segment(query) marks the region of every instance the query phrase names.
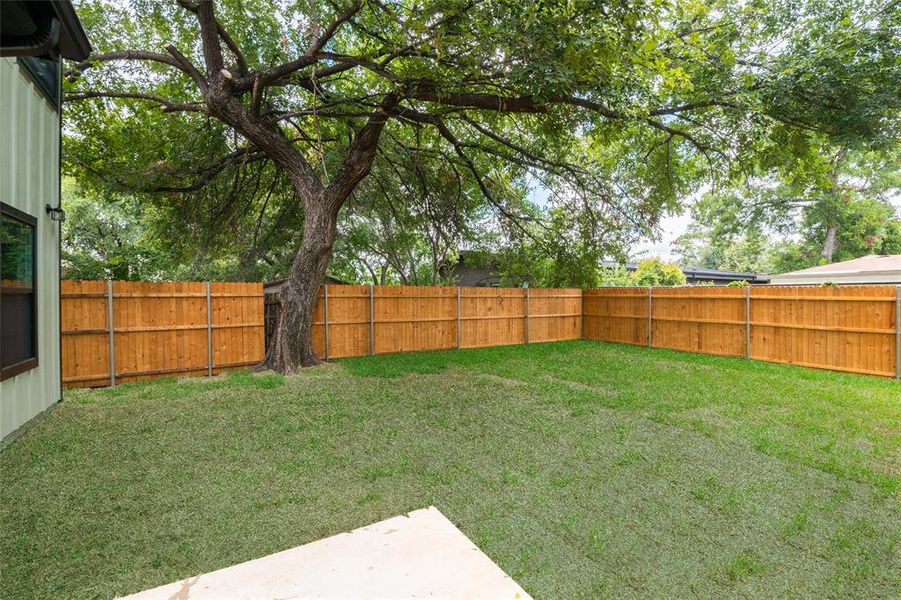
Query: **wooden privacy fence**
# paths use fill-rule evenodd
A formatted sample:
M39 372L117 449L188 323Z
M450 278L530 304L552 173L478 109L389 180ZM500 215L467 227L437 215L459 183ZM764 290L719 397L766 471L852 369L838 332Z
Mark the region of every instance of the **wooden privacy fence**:
M64 387L96 387L166 375L214 374L226 369L256 364L264 357L263 322L263 292L261 283L87 281L66 281L61 282L61 354Z
M610 288L587 290L583 293L584 338L711 354L746 357L760 360L874 375L901 377L901 286L782 287L756 286L748 287Z
M467 348L564 340L590 339L747 358L859 373L901 377L901 286L608 288L594 290L323 285L314 315L313 346L318 355L327 359L408 351ZM107 385L168 374L213 374L225 369L256 364L264 357L264 303L261 283L173 283L66 281L62 283L62 347L63 381L66 387ZM275 326L275 298L266 298L266 327Z
M321 289L314 318L313 349L321 358L336 358L409 351L464 348L577 339L581 337L582 291L578 289L551 289L369 286L348 285L324 285Z

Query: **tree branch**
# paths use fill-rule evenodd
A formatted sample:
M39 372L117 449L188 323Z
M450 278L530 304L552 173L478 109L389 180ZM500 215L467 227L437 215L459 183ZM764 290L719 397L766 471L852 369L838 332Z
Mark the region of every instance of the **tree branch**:
M362 8L362 2L355 0L350 7L339 15L313 43L305 53L296 59L282 64L261 73L261 84L265 86L275 83L284 77L299 70L314 64L323 58L319 54L321 50L334 35L342 24L354 16ZM236 88L240 89L247 84L242 81Z
M338 30L342 24L352 18L362 7L362 2L359 0L354 0L348 8L341 13L337 15L330 25L312 42L309 48L306 52L306 55L315 55L328 43Z
M118 51L92 55L83 62L77 64L65 72L65 76L71 81L75 81L83 72L95 66L95 63L104 62L109 62L122 60L149 61L169 65L189 74L180 63L170 56L162 53L133 50Z
M215 18L212 0L199 0L196 13L200 28L202 46L208 79L212 80L220 76L220 72L224 66L221 48L219 41L218 24Z
M236 42L218 20L214 18L216 29L219 36L229 49L235 58L237 71L240 76L247 76L249 71L244 56ZM196 15L198 14L198 5L193 3L188 0L177 0L178 4L182 7Z
M169 43L164 47L173 59L179 66L179 68L191 77L201 91L205 92L208 87L208 82L199 71L173 44Z
M347 156L334 179L327 187L326 194L334 204L335 211L358 184L370 171L376 152L381 133L399 99L393 94L388 94L380 106L371 114L367 123L363 126L350 146Z
M163 112L195 112L206 114L208 113L204 104L187 102L188 103L176 102L163 97L147 94L132 92L96 91L84 91L82 92L74 92L64 97L64 102L72 102L85 100L95 98L113 98L146 100L160 104L163 108Z

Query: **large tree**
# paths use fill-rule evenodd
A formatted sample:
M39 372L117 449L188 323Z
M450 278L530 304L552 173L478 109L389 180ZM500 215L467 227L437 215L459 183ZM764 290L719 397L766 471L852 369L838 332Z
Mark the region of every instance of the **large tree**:
M475 186L499 218L527 233L521 189L535 178L581 216L580 226L591 231L646 230L706 173L730 173L738 156L766 155L774 144L800 143L810 132L839 127L849 135L869 136L880 121L878 91L884 64L893 65L897 27L889 2L736 3L724 0L617 1L421 0L345 0L313 1L185 0L108 5L99 1L80 7L98 51L68 72L71 127L67 150L78 173L117 187L188 197L217 184L226 199L249 164L270 164L289 181L303 220L282 300L281 319L265 364L283 373L317 362L310 343L314 302L335 243L339 213L378 161L413 155L429 170L441 166ZM868 50L843 56L838 71L816 54L819 47L831 52L836 42L867 45Z

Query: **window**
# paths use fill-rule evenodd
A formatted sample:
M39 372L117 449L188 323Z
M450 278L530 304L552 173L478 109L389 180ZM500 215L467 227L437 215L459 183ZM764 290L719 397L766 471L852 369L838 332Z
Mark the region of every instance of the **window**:
M0 202L0 381L8 378L37 366L36 305L36 218Z

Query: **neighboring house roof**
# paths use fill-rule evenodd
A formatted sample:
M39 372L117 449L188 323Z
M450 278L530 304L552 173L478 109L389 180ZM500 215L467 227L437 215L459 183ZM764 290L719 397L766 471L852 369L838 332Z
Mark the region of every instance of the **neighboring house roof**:
M772 276L771 284L793 285L816 284L831 282L842 284L901 284L901 255L870 255L859 258Z
M698 282L703 281L727 283L733 281L746 281L750 283L765 283L770 280L768 275L749 272L737 272L703 268L689 267L681 267L684 274L689 282ZM628 262L624 264L612 262L605 262L604 266L611 268L623 268L630 272L635 271L638 267L640 263L634 262Z
M73 60L81 61L87 58L91 50L91 45L70 0L3 0L0 4L0 56L33 56L52 59L60 57Z

